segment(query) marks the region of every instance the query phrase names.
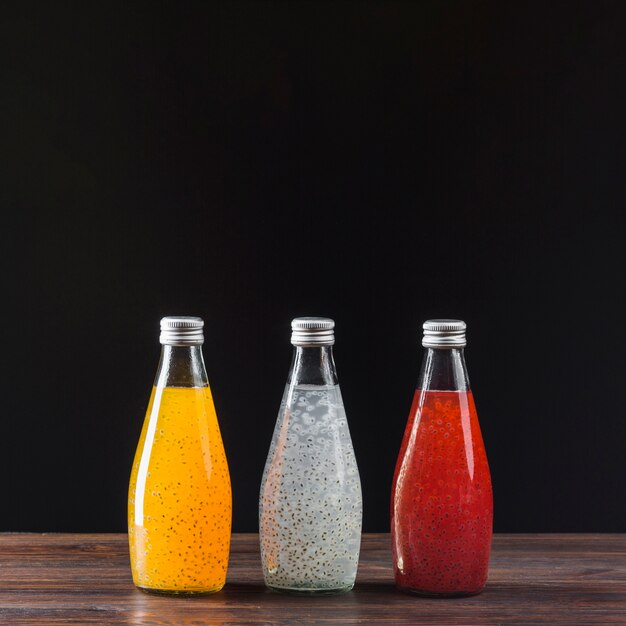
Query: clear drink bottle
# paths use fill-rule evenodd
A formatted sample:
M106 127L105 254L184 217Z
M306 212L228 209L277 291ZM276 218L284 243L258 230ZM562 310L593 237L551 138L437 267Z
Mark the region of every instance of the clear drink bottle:
M203 320L193 317L166 317L161 320L161 358L135 457L130 480L128 504L128 519L131 565L134 583L143 590L156 593L193 595L219 591L225 583L230 543L232 501L228 466L202 355Z
M306 594L343 592L352 589L356 576L360 546L362 515L362 501L360 481L333 358L334 320L314 318L294 318L292 326L293 359L271 444L261 485L259 518L262 564L266 584L274 590Z
M490 473L464 357L466 324L459 320L429 320L424 325L423 345L425 349L422 367L396 467L392 491L391 514L392 547L396 584L402 590L424 595L447 596L471 595L481 591L487 579L492 535L493 502Z

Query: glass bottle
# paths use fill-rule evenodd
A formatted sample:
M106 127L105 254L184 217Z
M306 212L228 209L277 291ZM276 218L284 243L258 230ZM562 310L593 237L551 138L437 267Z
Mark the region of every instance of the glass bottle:
M129 540L132 574L135 585L146 592L194 595L219 591L225 582L229 553L232 505L230 479L225 453L202 355L203 321L195 317L166 317L161 320L161 357L133 465L129 488L128 511Z
M292 327L293 360L270 447L261 486L259 518L262 563L266 585L276 591L306 594L340 593L352 589L356 576L360 546L362 515L362 501L360 480L333 358L334 321L326 318L305 317L293 319Z
M459 320L429 320L423 326L425 351L417 387L396 466L392 491L391 514L392 547L396 584L401 590L429 596L458 596L478 594L486 583L491 546L493 507L491 478L473 397L470 388L464 357L466 324Z

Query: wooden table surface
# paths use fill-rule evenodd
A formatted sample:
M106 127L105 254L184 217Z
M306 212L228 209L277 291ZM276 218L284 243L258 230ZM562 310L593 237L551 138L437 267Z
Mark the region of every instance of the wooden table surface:
M356 624L482 625L495 624L626 624L626 535L495 535L488 586L481 595L462 599L427 599L401 594L394 589L388 535L364 535L357 584L353 592L339 596L295 597L268 592L263 585L257 535L247 534L234 535L227 584L222 592L209 597L177 598L150 596L136 590L131 581L126 534L0 534L0 624Z

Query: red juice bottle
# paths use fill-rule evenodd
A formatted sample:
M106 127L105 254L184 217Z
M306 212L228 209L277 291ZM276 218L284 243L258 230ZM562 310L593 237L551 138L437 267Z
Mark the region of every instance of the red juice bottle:
M423 344L425 351L420 375L394 474L391 508L392 549L396 584L400 590L430 596L459 596L476 594L482 590L487 580L492 534L493 503L490 473L464 358L466 324L459 320L430 320L425 322Z

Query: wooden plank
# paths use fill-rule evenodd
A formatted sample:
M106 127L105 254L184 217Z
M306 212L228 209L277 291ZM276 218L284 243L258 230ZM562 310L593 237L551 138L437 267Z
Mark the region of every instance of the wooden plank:
M272 593L264 588L256 534L234 535L227 586L218 595L196 598L151 597L136 590L131 581L126 536L101 534L1 534L0 539L0 624L275 624L362 624L427 625L444 624L450 626L504 624L626 624L626 535L495 535L488 587L481 595L462 599L427 599L401 594L394 589L388 535L364 535L357 585L353 592L341 596L293 597Z

